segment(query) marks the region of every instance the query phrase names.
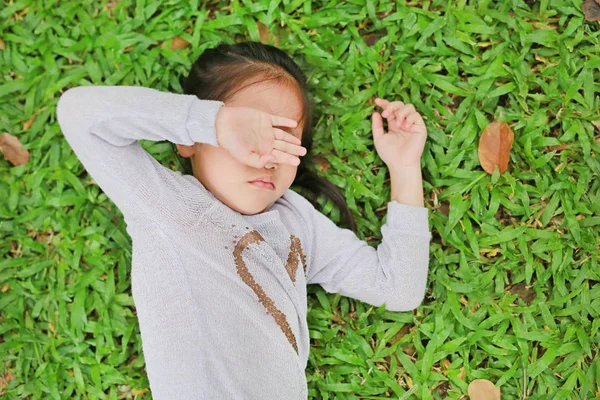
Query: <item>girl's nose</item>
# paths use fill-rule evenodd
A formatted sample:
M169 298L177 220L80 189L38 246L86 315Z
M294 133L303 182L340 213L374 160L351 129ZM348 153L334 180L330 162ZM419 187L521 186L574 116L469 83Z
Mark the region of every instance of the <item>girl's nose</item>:
M277 163L267 163L265 166L265 168L270 169L277 169Z

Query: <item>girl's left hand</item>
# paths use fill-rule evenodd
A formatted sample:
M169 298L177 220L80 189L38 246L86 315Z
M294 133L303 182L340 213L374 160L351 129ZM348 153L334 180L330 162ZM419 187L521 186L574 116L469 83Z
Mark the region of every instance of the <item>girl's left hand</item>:
M372 127L375 147L379 155L388 167L401 166L420 166L420 160L427 137L427 131L423 119L412 104L405 104L399 101L390 102L376 97L375 104L385 110L381 113L375 112L372 115ZM384 133L382 116L387 118L388 124L388 133Z

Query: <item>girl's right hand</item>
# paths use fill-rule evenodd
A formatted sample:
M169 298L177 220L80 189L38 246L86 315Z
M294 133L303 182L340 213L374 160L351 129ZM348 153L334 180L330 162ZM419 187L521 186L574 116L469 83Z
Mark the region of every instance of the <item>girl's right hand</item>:
M274 126L283 126L293 128L297 127L297 122L291 119L270 114L254 108L230 106L223 105L218 112L215 124L218 145L230 153L238 161L260 169L270 162L284 163L296 166L301 162L298 156L306 155L307 150L301 144L300 139Z

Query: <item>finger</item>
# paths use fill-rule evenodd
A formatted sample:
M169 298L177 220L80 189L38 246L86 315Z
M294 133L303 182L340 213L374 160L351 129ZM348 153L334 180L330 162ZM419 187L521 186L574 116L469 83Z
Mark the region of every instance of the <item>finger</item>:
M381 116L378 112L376 112L372 114L372 129L374 140L381 138L384 134L383 124L383 120Z
M390 130L393 126L396 126L396 121L395 114L391 113L393 114L387 116L386 119L388 125L387 125ZM382 120L383 122L383 118L382 116Z
M273 128L275 132L275 139L279 140L283 140L290 143L294 143L301 144L301 139L291 134L286 132L283 130L277 128Z
M274 150L270 153L274 155L276 159L275 162L279 163L288 164L294 166L296 166L300 164L300 159L297 157L286 153L276 149L272 149Z
M303 146L297 145L280 140L275 140L274 145L274 149L276 149L280 150L289 154L303 156L307 153L307 149Z
M396 125L396 121L395 114L392 113L391 115L386 118L388 125L388 127L390 127L394 125Z
M410 129L416 122L418 118L418 114L415 112L410 114L405 118L404 123L401 123L398 119L397 124L398 127L402 127L405 129Z
M388 118L398 110L403 108L406 105L402 102L400 101L396 101L389 104L382 113L382 116Z
M275 115L269 114L271 118L271 122L272 126L284 126L293 128L297 127L297 121L287 118Z
M381 107L384 108L388 106L390 102L384 99L378 98L377 99L376 97L375 102L376 105Z
M416 111L413 105L409 104L407 105L406 105L400 109L395 111L394 113L397 121L396 124L401 123L403 123L405 118L410 114Z
M277 159L276 158L273 154L269 153L270 154L265 154L260 156L259 161L260 166L263 167L268 164L273 162Z

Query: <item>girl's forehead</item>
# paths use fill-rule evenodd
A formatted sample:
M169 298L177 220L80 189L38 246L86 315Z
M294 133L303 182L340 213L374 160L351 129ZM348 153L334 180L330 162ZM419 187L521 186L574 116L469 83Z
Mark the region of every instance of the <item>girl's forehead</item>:
M231 104L239 106L253 107L268 113L296 120L300 124L303 103L298 91L291 86L272 82L260 82L248 86L236 94ZM301 124L297 127L284 129L293 134L301 134Z

